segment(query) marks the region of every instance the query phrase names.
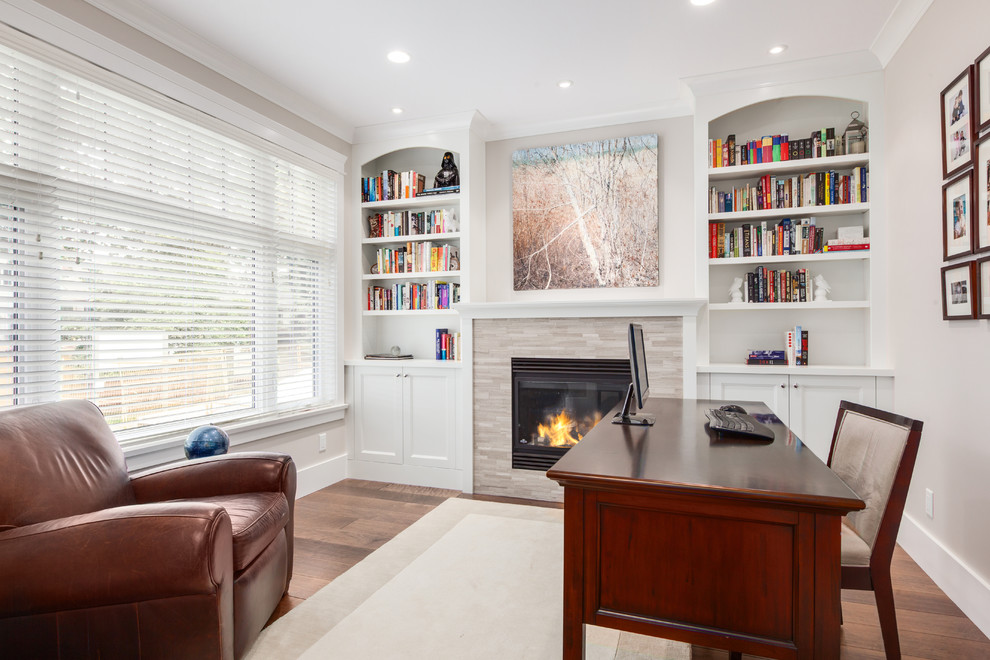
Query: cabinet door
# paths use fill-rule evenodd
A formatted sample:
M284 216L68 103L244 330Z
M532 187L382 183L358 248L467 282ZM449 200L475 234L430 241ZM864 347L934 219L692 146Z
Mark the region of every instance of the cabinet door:
M719 400L754 401L760 401L766 404L784 424L789 425L788 392L788 380L786 375L762 374L713 374L711 376L711 398Z
M354 369L354 431L355 445L353 458L388 463L401 463L404 429L402 392L403 388L402 368L395 367L362 367Z
M455 464L456 374L448 369L418 368L406 368L404 372L404 408L408 425L404 448L405 464L431 467L454 468Z
M876 406L876 378L872 376L847 376L791 375L790 380L790 418L789 427L823 462L827 461L840 400L845 400L870 406Z

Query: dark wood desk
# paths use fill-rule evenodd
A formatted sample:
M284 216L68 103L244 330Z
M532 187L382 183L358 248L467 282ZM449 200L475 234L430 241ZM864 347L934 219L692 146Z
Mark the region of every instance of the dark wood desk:
M840 617L840 519L847 512L864 508L864 503L779 421L770 423L776 435L773 443L719 439L707 432L705 410L725 401L648 399L645 410L658 416L655 427L620 426L603 420L546 474L565 487L564 608L564 660L584 657L584 623L775 658L838 658ZM771 413L762 403L740 402L750 414Z

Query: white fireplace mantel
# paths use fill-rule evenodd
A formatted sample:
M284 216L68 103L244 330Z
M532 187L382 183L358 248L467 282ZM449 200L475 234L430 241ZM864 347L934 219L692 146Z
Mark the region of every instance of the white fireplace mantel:
M522 302L456 303L452 307L465 319L535 318L642 317L697 317L701 308L707 301L701 297L680 299L632 300L612 301L556 301Z

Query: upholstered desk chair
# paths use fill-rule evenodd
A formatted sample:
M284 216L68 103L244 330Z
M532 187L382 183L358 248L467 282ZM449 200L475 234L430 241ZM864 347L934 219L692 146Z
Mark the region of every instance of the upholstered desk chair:
M905 502L920 442L923 422L842 400L839 407L828 463L830 467L866 504L865 509L848 514L844 519L841 530L841 583L843 589L872 590L875 595L886 656L889 660L901 658L890 574L890 565Z
M0 657L52 659L141 658L146 660L184 658L231 660L242 657L286 591L292 572L293 510L297 472L289 455L266 453L238 453L184 462L132 476L127 473L122 450L98 408L86 400L7 409L0 417Z

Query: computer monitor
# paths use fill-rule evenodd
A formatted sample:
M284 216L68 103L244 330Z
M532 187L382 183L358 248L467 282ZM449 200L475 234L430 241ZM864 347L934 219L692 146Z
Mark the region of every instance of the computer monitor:
M649 395L649 383L645 352L645 344L642 326L637 323L630 323L628 331L628 342L631 380L623 406L621 411L613 417L612 423L634 425L653 425L655 421L655 415L643 413L633 413L635 409L642 409L645 401Z

